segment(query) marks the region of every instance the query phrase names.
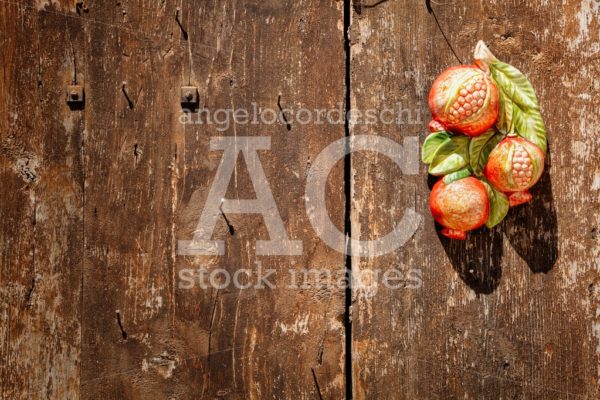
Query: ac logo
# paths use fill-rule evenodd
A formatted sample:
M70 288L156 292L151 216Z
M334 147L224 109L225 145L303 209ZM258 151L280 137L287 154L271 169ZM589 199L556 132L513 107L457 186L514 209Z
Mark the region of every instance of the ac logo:
M225 241L212 239L213 230L222 212L226 214L262 214L270 240L256 240L256 255L294 256L302 254L302 241L289 238L280 215L258 154L258 150L270 150L270 137L261 136L257 137L212 137L210 143L210 151L222 150L223 154L192 240L179 240L177 251L179 255L206 256L225 255ZM349 138L342 138L330 144L317 156L308 173L306 184L305 204L308 217L315 232L330 248L347 255L366 257L376 257L390 252L405 244L416 231L422 220L422 216L409 207L393 230L383 237L370 241L362 241L346 237L332 222L326 209L326 183L329 173L336 163L350 153L357 151L372 151L384 155L393 161L405 175L418 175L419 158L419 144L418 137L405 137L403 146L387 138L371 135L357 135ZM241 151L256 194L256 199L225 199L226 190L233 174L235 161Z

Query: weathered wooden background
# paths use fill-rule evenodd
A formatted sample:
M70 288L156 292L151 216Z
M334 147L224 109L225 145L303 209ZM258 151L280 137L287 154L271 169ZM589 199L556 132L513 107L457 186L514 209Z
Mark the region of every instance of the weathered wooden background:
M545 176L534 190L535 202L512 211L500 228L471 235L466 242L451 242L438 236L428 210L429 182L424 165L418 176L403 176L390 160L373 153L355 153L349 166L340 161L329 177L328 208L332 221L343 231L349 203L349 227L354 238L373 239L389 232L407 207L426 216L418 231L404 247L383 257L350 259L356 284L350 299L343 289L265 290L179 290L178 270L202 266L234 270L260 262L264 268L324 268L343 274L347 260L316 237L306 215L303 189L312 160L329 144L347 135L372 134L402 142L406 136L426 136L428 89L438 72L457 62L423 1L397 0L362 2L315 0L196 1L0 0L0 153L0 399L344 399L600 399L600 297L599 264L600 118L600 3L596 0L430 1L431 6L458 57L468 63L476 40L484 39L499 58L524 70L536 88L549 133L550 149ZM272 149L260 155L288 235L303 241L304 256L255 257L254 241L269 237L260 216L230 215L233 235L223 221L213 235L226 241L225 257L176 256L176 240L191 237L222 154L208 150L211 136L270 136ZM201 105L211 109L265 107L336 108L340 102L358 110L386 108L401 103L414 117L413 123L362 125L236 125L221 133L216 126L180 124L179 88L189 83L199 87ZM369 285L375 271L392 267L420 270L423 284L419 289L389 289ZM240 159L227 198L254 198L254 188ZM65 88L75 79L87 90L84 109L70 109L65 102Z

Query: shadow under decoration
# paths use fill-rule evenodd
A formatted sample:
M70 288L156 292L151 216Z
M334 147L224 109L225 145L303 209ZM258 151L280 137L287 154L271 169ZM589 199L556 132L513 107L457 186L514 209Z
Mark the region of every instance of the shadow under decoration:
M517 207L508 214L502 225L503 230L511 245L519 255L528 265L533 273L547 273L552 269L558 257L558 246L557 215L553 200L550 168L551 162L549 152L545 164L545 172L537 184L530 190L533 198L527 207Z
M549 170L550 158L546 157L547 149L546 130L532 85L518 69L497 59L480 40L475 49L474 64L456 66L446 69L434 82L429 95L429 104L433 119L429 125L430 133L424 141L422 149L422 162L429 164L430 208L438 227L438 235L453 266L463 281L478 293L493 293L501 279L503 231L515 250L526 262L533 272L548 272L554 265L558 254L556 212L553 202Z
M446 237L438 231L438 236L443 246L445 251L451 262L454 269L465 283L478 294L491 294L499 286L502 274L503 236L501 231L497 229L479 229L475 233L464 240L454 240Z

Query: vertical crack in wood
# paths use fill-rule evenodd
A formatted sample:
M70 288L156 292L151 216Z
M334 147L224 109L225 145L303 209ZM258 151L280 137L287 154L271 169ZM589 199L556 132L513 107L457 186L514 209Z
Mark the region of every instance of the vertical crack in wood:
M344 160L344 188L345 200L344 231L346 238L346 247L349 246L351 233L351 154L349 150L350 144L350 122L349 120L351 108L351 45L349 33L351 22L352 5L353 0L344 0L343 22L344 32L345 72L345 115L344 130L346 141L345 147L346 153ZM345 330L345 369L346 399L351 400L353 392L352 383L352 330L351 315L352 293L352 260L347 247L345 259L345 274L346 278L344 322Z
M325 337L323 337L323 338L320 342L318 350L317 358L317 362L319 366L322 366L323 362L324 347L324 343ZM326 333L325 331L324 336Z
M219 289L216 290L216 291L212 309L210 326L209 329L208 342L207 357L210 362L212 336L214 323L216 314L216 310L219 293Z
M34 294L36 288L37 280L37 275L33 275L35 276L32 279L31 284L27 292L26 297L25 307L27 308L31 308L33 304L33 300Z
M86 153L85 149L87 128L85 113L82 111L81 116L82 134L80 144L80 152L81 168L82 172L81 177L81 233L82 237L81 250L81 271L80 275L79 314L79 359L80 363L79 384L79 393L82 394L82 378L84 365L83 364L84 358L83 354L84 332L84 322L83 318L85 302L84 301L84 281L86 261L86 179L87 173ZM87 63L87 53L85 43L87 42L85 39L88 33L87 26L82 25L84 38L83 43L83 68L84 80L88 76ZM97 209L94 207L94 214L97 215Z
M73 85L77 85L77 63L73 43L71 38L69 34L69 41L72 59L73 65L73 72L72 83ZM68 33L68 30L66 26L65 28Z
M292 128L290 123L286 116L284 111L281 105L281 95L278 96L277 104L281 114L283 120L285 124L288 131L291 131Z
M122 337L125 341L127 338L127 333L124 328L122 323L120 311L118 309L116 312L116 317L118 325L121 331Z

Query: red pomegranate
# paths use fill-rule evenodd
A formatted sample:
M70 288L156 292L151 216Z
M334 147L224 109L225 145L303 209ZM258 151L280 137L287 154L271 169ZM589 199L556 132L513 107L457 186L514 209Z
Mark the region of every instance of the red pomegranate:
M461 65L446 69L434 82L429 95L429 105L434 121L436 121L448 130L462 133L469 136L478 136L490 128L496 121L498 117L498 106L499 98L498 89L485 72L473 65Z
M543 171L544 165L544 154L537 146L523 138L513 136L509 136L501 141L491 152L484 170L484 173L488 181L499 190L509 195L509 205L514 206L530 201L532 197L528 191L539 179Z
M454 239L465 239L467 231L476 229L484 225L488 218L490 209L488 195L485 186L477 179L473 177L468 177L446 184L442 178L435 184L431 192L430 199L430 208L435 221L444 226L444 229L440 232L447 237Z

